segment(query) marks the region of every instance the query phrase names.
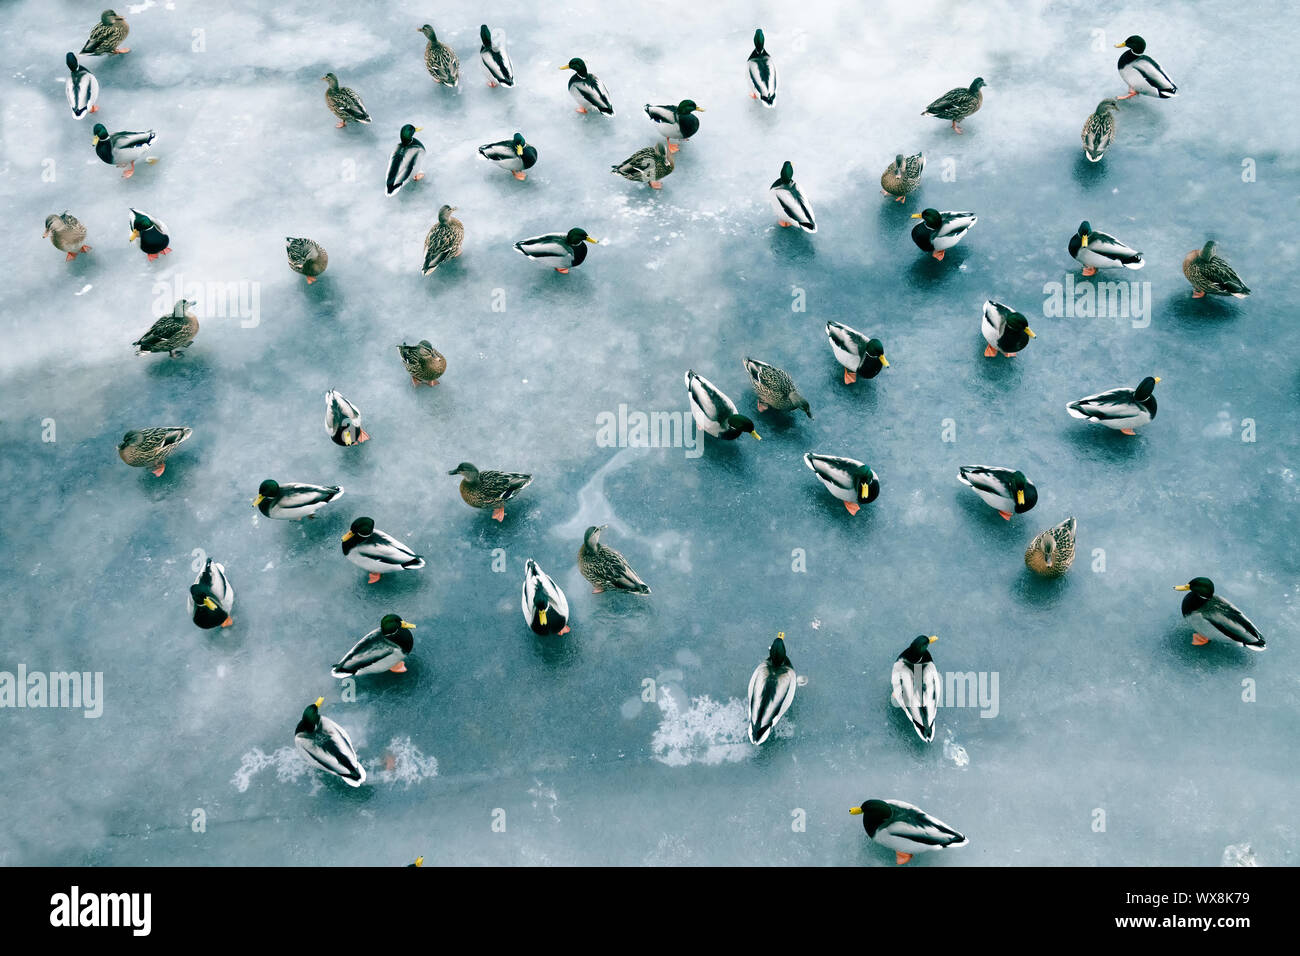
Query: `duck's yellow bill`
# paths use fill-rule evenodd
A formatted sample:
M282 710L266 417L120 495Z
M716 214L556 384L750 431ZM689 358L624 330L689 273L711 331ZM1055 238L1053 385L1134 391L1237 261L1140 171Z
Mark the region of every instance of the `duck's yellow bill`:
M1024 505L1024 494L1023 490L1018 490L1016 493L1016 501L1018 505Z
M1122 42L1115 44L1115 48L1126 48L1127 45L1126 42Z
M889 362L883 355L879 357L881 365L885 368L889 367Z
M139 230L132 230L129 236L129 241L133 241L139 237Z
M400 626L405 629L412 630L416 629L415 625L407 621L403 620Z
M1173 589L1176 591L1190 591L1190 585L1185 584L1183 585L1175 586Z
M313 704L319 709L322 705L324 700L323 696L317 698Z
M1036 334L1030 329L1027 326L1025 330L1028 338L1036 338Z
M253 502L254 507L258 507L265 499L263 495L259 494Z
M761 436L755 431L757 430L752 430L749 434L756 440L761 440Z
M929 642L929 643L933 643L937 641L939 637L935 636L931 636L928 638Z
M851 815L862 815L863 811L859 805L858 807L852 807L849 811Z
M869 493L869 487L865 485L860 489L860 496L862 499L866 499Z
M216 610L217 606L215 603L210 597L203 598L203 606L210 610Z
M919 213L915 213L910 216L910 218L917 219L921 219L923 214Z
M356 535L350 530L343 535L342 539L343 543L349 541Z
M92 140L92 145L97 145L100 139L98 136L94 136Z
M598 244L598 240L592 237L588 236L583 240L592 244Z
M1085 235L1081 237L1081 247L1086 248L1088 244L1088 237L1089 236Z
M542 626L546 626L547 622L547 618L545 609L539 609L539 621Z

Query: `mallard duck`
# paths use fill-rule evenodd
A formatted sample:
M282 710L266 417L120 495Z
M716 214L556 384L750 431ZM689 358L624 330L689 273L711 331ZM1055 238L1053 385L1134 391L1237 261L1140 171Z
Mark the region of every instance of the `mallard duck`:
M430 75L438 84L453 88L457 86L459 77L459 58L451 47L439 41L431 25L426 24L418 29L428 40L425 52L425 65Z
M1140 94L1162 98L1170 98L1176 95L1177 88L1152 57L1145 55L1146 43L1142 37L1134 35L1115 45L1116 48L1124 48L1125 52L1120 57L1117 63L1117 67L1130 92L1118 99L1129 99Z
M1201 250L1193 250L1186 255L1182 264L1183 273L1193 287L1193 298L1200 298L1208 294L1234 297L1242 300L1252 293L1228 262L1216 254L1217 242L1209 239Z
M1038 534L1031 542L1025 552L1024 558L1026 566L1035 573L1048 578L1055 578L1064 575L1072 565L1074 558L1077 522L1073 516L1063 522Z
M809 418L812 418L810 406L806 399L801 395L789 374L781 369L763 362L745 357L742 362L750 377L751 384L758 398L757 407L760 412L769 410L786 411L803 410Z
M608 589L646 595L650 594L651 590L617 550L600 543L599 536L609 526L589 527L584 534L584 541L578 553L578 564L580 572L593 586L593 593L601 593Z
M871 503L879 497L880 489L878 478L871 468L864 463L851 458L810 453L806 453L803 458L804 462L834 497L842 501L850 515L857 515L862 503Z
M438 380L445 372L447 365L445 357L426 340L422 340L415 346L404 344L397 346L403 363L411 377L413 386L425 384L431 387L438 384Z
M882 174L881 179L882 195L892 195L896 202L905 202L906 197L918 187L925 164L923 151L912 156L896 155L894 162L890 164Z
M1020 471L999 467L977 466L960 466L959 471L959 480L973 489L978 496L997 511L1005 519L1009 521L1013 513L1026 513L1036 505L1038 497L1036 488Z
M762 29L757 29L754 35L754 47L747 61L748 76L753 89L750 96L762 102L765 107L773 108L777 92L777 70L765 48L765 38Z
M104 124L96 124L93 130L92 144L98 157L106 164L124 169L123 178L129 178L133 175L135 162L143 158L146 152L152 148L156 135L152 130L139 132L121 131L109 134ZM146 161L151 164L157 161L155 157L149 157Z
M325 393L326 405L325 428L334 443L345 447L368 441L370 437L361 426L361 414L358 408L349 401L336 390L331 389Z
M498 84L508 87L514 87L514 74L512 62L498 35L494 37L486 24L480 26L481 47L480 55L483 65L489 76L488 87L495 88Z
M294 743L311 763L338 777L351 787L359 787L366 781L366 772L346 731L331 719L319 714L325 698L321 697L305 709L301 720L295 728Z
M372 123L372 119L359 96L352 88L341 87L335 74L331 72L320 78L328 84L325 93L325 100L330 111L339 119L336 128L343 129L349 121L364 124Z
M538 153L535 147L527 144L522 134L517 132L512 139L484 145L478 148L479 154L501 168L511 171L516 179L522 181L526 179L526 170L530 169L537 163Z
M663 143L656 143L653 147L642 147L624 161L611 167L612 172L634 182L646 183L653 189L662 189L662 179L674 171L675 161Z
M1025 316L1007 306L991 300L984 302L981 325L981 331L987 343L984 353L984 357L994 357L1000 354L1013 357L1026 347L1030 339L1035 338L1036 334L1030 329Z
M331 670L331 676L339 679L385 672L406 673L405 657L412 652L415 625L404 620L398 615L389 613L382 618L379 627L368 633L355 644Z
M1071 255L1084 266L1082 273L1085 277L1093 275L1101 268L1114 268L1121 267L1133 270L1141 269L1145 265L1142 253L1128 246L1111 235L1094 231L1088 221L1082 221L1067 246Z
M303 275L308 284L312 284L326 270L329 260L326 250L314 240L307 238L286 237L286 252L289 264L292 270Z
M425 254L421 274L428 275L434 272L440 265L460 255L464 236L463 222L451 215L457 208L449 205L443 205L438 212L438 220L427 233L424 244Z
M704 111L702 107L697 106L693 100L687 99L680 102L677 106L645 104L644 110L656 128L667 140L668 152L677 152L680 147L672 143L673 137L683 142L699 131L700 121L694 113Z
M923 636L916 637L894 662L891 673L892 702L906 714L919 738L927 743L933 740L942 679L929 650L929 645L938 640L937 636Z
M161 426L127 431L117 447L119 457L128 465L134 467L150 467L155 477L164 474L166 458L182 443L192 436L192 428L179 426Z
M522 240L515 243L514 248L524 256L536 262L553 265L556 272L566 274L584 262L587 254L585 243L597 244L598 240L588 235L584 229L575 227L564 234L547 234ZM554 265L557 261L564 265Z
M865 832L876 842L895 851L897 865L907 864L916 853L966 846L969 841L963 834L911 804L895 799L882 800L873 799L849 810L852 815L861 815Z
M748 685L749 717L749 734L752 744L761 745L789 709L797 689L797 675L787 654L784 639L784 632L780 632L772 644L768 655L753 672Z
M812 209L804 197L793 177L793 168L790 160L783 163L780 177L769 188L770 200L777 213L779 226L786 227L796 225L808 233L815 233L817 229Z
M166 352L173 358L179 357L182 350L191 345L199 330L199 321L190 309L195 303L191 300L179 299L175 304L172 312L157 319L146 333L138 340L132 343L138 355L150 352Z
M203 569L190 587L187 602L188 613L198 627L204 629L232 626L234 622L231 616L234 602L234 591L226 576L224 566L208 558Z
M1113 143L1116 133L1116 116L1119 107L1116 99L1108 98L1102 100L1085 122L1081 136L1085 156L1091 162L1098 162Z
M928 115L950 121L954 131L959 134L964 133L957 122L971 115L981 109L983 96L982 90L986 85L984 78L976 77L968 88L954 88L930 104L921 115Z
M172 251L169 245L170 238L167 232L167 227L162 221L139 210L131 208L129 242L139 239L139 248L147 257L147 261L153 261Z
M1182 602L1181 608L1184 619L1190 621L1197 629L1192 638L1193 645L1200 646L1210 643L1210 636L1206 636L1202 631L1216 637L1225 638L1254 651L1263 651L1266 647L1266 642L1254 624L1234 605L1216 594L1213 582L1206 577L1196 577L1186 584L1175 586L1173 590L1189 592Z
M530 558L526 563L521 602L524 617L533 632L542 636L567 634L571 630L568 624L569 610L567 600L562 589Z
M416 570L425 567L424 559L403 543L375 528L374 521L369 517L363 516L355 519L342 538L342 552L350 562L369 572L368 583L372 584L378 582L383 574L403 570Z
M930 252L935 259L942 261L946 251L960 242L977 221L977 216L970 212L946 211L940 212L930 207L920 213L912 214L911 218L923 220L914 226L911 233L914 243L923 251Z
M748 434L757 440L761 440L752 420L738 412L737 408L730 398L708 380L689 369L684 377L688 391L690 410L697 429L722 440L734 440L742 434Z
M579 58L573 58L559 70L573 70L575 75L568 80L568 90L578 104L577 111L585 115L590 107L602 114L612 116L614 111L607 89L597 76L589 72L584 61Z
M1162 379L1148 376L1142 380L1136 388L1117 387L1070 403L1065 407L1073 417L1096 422L1131 436L1135 434L1135 429L1149 424L1157 414L1157 403L1153 394L1154 387Z
M97 78L87 69L79 65L75 54L67 52L65 61L70 74L65 81L66 95L74 116L78 120L83 119L87 114L98 112L97 100L99 93L99 84Z
M130 48L120 45L129 33L129 26L126 20L110 9L103 11L100 21L91 31L86 42L80 52L83 55L99 56L111 54L124 54L130 52Z
M505 516L504 503L512 499L532 481L532 475L485 470L480 471L472 463L462 462L447 474L462 477L459 488L462 499L470 506L476 508L492 508L493 520L503 521Z
M409 868L419 868L423 867L424 860L424 856L417 856L415 860L411 863L406 865L408 869Z
M425 151L425 146L413 136L423 128L406 123L399 132L399 142L390 157L386 180L386 195L391 196L409 182L423 180L425 173L417 170Z
M312 484L288 482L282 484L267 478L259 485L257 497L253 501L253 506L268 518L291 520L314 519L318 510L344 494L344 488L340 486L321 486Z
M93 248L84 244L87 234L86 227L75 217L66 211L61 214L52 214L45 219L45 229L42 238L49 238L55 248L66 253L65 262L74 260L78 253L88 253Z
M883 368L890 367L880 339L870 338L846 325L833 321L827 321L826 332L834 356L844 368L844 384L849 385L854 384L859 376L869 380L876 377Z

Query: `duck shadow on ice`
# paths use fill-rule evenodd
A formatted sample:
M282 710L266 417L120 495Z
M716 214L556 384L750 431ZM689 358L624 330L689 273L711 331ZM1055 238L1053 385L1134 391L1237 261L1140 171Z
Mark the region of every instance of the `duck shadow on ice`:
M1070 576L1069 572L1057 578L1049 578L1034 573L1022 564L1020 573L1011 584L1010 595L1020 602L1044 609L1051 609L1057 607L1068 592Z
M1194 627L1190 622L1179 620L1166 628L1160 639L1169 650L1179 665L1193 667L1199 666L1217 669L1254 670L1255 658L1268 651L1256 652L1217 638L1206 645L1197 647L1191 643ZM1177 604L1173 610L1177 614Z
M570 626L574 628L570 633L562 636L541 636L528 631L532 638L534 657L551 668L575 666L581 660L581 642L574 639L577 630L570 617Z
M955 487L953 493L958 505L971 517L977 519L986 530L998 533L1002 539L1023 539L1026 546L1030 539L1024 536L1030 531L1025 525L1035 523L1032 515L1014 515L1011 520L1003 519L999 513L981 499L968 487L958 482L956 477L957 473L954 468L953 477Z
M1158 314L1183 326L1198 326L1203 323L1237 318L1242 314L1239 301L1230 297L1208 296L1198 299L1192 297L1189 286L1185 286L1176 294L1168 297L1161 303Z
M969 254L968 250L959 245L946 251L944 260L935 260L932 255L918 252L919 257L913 261L907 272L908 285L913 288L923 288L951 280L961 275L960 268Z
M770 226L769 242L773 255L784 262L805 263L813 261L817 255L815 245L812 237L796 226L782 227L778 224Z
M331 277L323 275L311 284L301 281L297 282L301 294L311 310L311 319L327 318L338 319L345 307L346 301L341 288Z
M1063 426L1063 439L1070 444L1082 459L1112 465L1133 462L1148 452L1146 439L1141 431L1132 436L1126 436L1113 429L1089 422L1081 422L1071 419L1070 425Z
M1090 162L1080 149L1076 153L1072 173L1072 177L1075 183L1083 187L1091 187L1103 183L1107 177L1106 164L1112 161L1108 156L1097 162Z
M203 351L194 352L192 345L189 349L183 350L177 358L171 358L166 353L144 355L139 358L149 364L144 373L153 380L162 381L183 380L186 384L201 390L206 394L212 379L213 369L209 360L209 354Z

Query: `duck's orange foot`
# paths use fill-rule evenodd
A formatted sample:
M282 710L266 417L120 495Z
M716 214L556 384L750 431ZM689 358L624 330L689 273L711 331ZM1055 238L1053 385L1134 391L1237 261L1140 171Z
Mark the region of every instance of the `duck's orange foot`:
M513 176L518 180L523 182L526 178L526 173L522 171L513 171Z
M768 411L768 406L761 402L757 402L757 407L758 411L763 412Z
M751 99L753 99L757 100L758 96L757 92L752 92L749 94Z
M604 589L594 585L592 593L595 594L603 593Z
M576 113L577 112L581 114L585 114L588 112L586 108L580 107L576 109Z
M898 196L900 197L896 197L895 201L899 203L904 203L906 198L906 196Z
M172 251L170 247L165 247L162 251L161 255L165 255L170 254L171 250Z
M663 185L661 181L651 181L649 184L651 188L656 189L662 189Z
M490 88L495 88L499 85L496 82L492 81L488 81L486 85Z
M1197 290L1193 292L1193 298L1198 299L1203 297L1207 294L1202 291Z
M79 251L82 253L89 253L93 249L87 245L82 245Z
M160 464L154 469L152 469L152 473L156 476L160 476L164 473L165 467L165 462Z
M228 616L221 626L224 628L232 626L234 622L232 617Z
M395 673L407 673L407 668L404 661L402 661L389 669L390 672Z
M983 353L985 357L995 357L998 353L996 348L992 345L987 345Z
M558 635L563 635L569 633L571 629L567 624L562 630L558 632Z
M129 47L119 47L114 49L113 53L119 55L131 52Z
M1120 430L1121 434L1132 436L1136 435L1136 433L1133 429L1125 428Z
M435 379L425 383L431 387L439 385L439 381Z
M77 254L72 252L68 252L65 261L66 262L75 260Z
M1089 276L1095 275L1097 271L1097 267L1085 266L1082 271L1082 275L1086 277Z
M1007 352L1009 353L1004 353L1008 358L1013 357L1014 357L1019 353L1013 353Z
M913 855L911 854L896 851L896 865L902 865L907 863L911 860Z
M422 383L414 377L411 379L413 387L417 387Z
M668 149L670 153L675 153L681 150L679 146L671 143L671 139L668 142Z
M793 222L785 220L778 220L780 227L789 227L793 225Z
M99 109L98 105L93 105L90 109L89 113L95 113L99 111Z
M846 509L851 515L856 515L860 509L860 505L854 502L843 502Z
M952 121L952 127L955 132L962 135L964 131L957 125L956 121Z
M999 510L999 515L1005 520L1009 521L1013 514L1003 511Z
M381 579L382 575L378 572L370 572L368 576L367 584L372 584L377 583Z
M504 507L497 507L492 514L492 518L497 521L503 521L505 516L505 511Z
M152 262L159 258L160 253L148 253L147 256L147 261Z
M568 274L570 269L566 268L562 268L556 267L555 271L561 274Z
M1192 644L1195 646L1203 646L1210 643L1210 639L1198 633L1193 633Z
M422 181L425 177L425 172L419 172L413 176L414 181Z
M844 385L853 385L856 381L857 377L855 372L845 369L844 372Z
M1129 93L1123 96L1118 97L1117 100L1126 100L1138 96L1138 91L1130 89Z
M388 752L384 752L384 762L385 770L389 772L394 771L396 764L396 757L392 754Z
M134 163L132 162L124 172L121 178L132 178L134 171Z
M312 284L316 281L316 277L306 276L305 278L308 285Z
M933 258L939 261L943 260L945 255L945 251L936 251L932 253Z
M363 429L359 429L358 432L357 442L360 443L364 442L370 439L370 436Z
M336 129L340 129L344 128L346 124L345 123L344 121L340 121L340 122L336 124Z

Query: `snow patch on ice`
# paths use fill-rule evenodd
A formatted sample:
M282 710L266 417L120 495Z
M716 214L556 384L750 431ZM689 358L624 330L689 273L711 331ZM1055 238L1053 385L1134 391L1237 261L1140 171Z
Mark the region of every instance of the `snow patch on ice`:
M403 783L408 790L412 784L438 776L438 760L433 756L426 757L407 735L391 739L382 755L367 765L367 771L371 778L386 784Z
M252 778L267 769L274 769L279 782L293 782L301 778L310 769L296 747L284 746L269 754L257 747L243 755L240 768L236 772L231 781L240 793L246 792L252 782Z
M669 766L684 766L694 763L716 765L725 762L736 762L752 757L756 749L748 739L748 709L745 702L735 697L721 704L707 695L692 698L689 707L683 710L678 698L679 690L661 686L657 701L663 716L659 726L652 738L653 758ZM793 728L787 720L774 727L771 737L789 737Z
M1245 843L1238 845L1228 845L1223 852L1221 865L1227 867L1257 867L1258 863L1250 843Z
M943 754L945 758L950 760L959 768L966 768L970 762L969 754L963 746L955 741L950 731L943 742Z

